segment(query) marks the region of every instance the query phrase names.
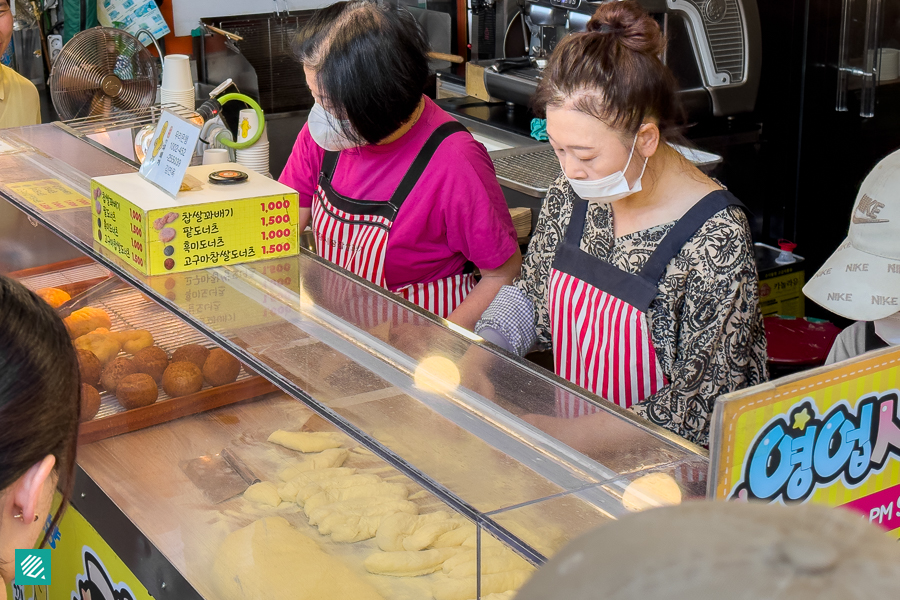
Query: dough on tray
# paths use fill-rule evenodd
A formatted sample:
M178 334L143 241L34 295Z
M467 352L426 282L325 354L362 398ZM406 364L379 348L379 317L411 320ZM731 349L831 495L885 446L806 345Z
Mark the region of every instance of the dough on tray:
M400 551L404 550L403 542L406 538L414 533L421 527L427 524L450 519L450 514L444 510L422 515L413 515L406 513L399 513L386 517L380 525L376 534L376 543L381 550L388 552Z
M341 467L337 468L323 469L304 472L299 474L295 477L279 486L279 493L284 501L296 502L302 506L303 501L298 498L299 492L307 487L322 481L330 481L334 479L339 479L353 475L356 470L352 468ZM310 496L322 490L320 487L311 488Z
M325 450L311 457L304 461L286 468L279 473L279 478L283 481L289 481L295 478L299 475L308 471L341 467L349 454L348 449L336 448Z
M517 590L532 576L533 570L526 570L525 569L493 574L484 574L481 578L481 590L482 598L487 595L497 593L502 593L512 590ZM456 579L448 578L437 581L433 587L433 595L436 600L468 600L477 597L476 582L474 577L463 579Z
M310 482L302 486L295 495L295 502L300 505L303 506L307 500L322 492L359 486L377 484L383 481L381 477L373 474L351 474L353 475L331 477Z
M244 493L243 496L246 500L260 504L276 507L280 504L282 500L274 483L266 481L251 485Z
M375 590L347 567L342 561L323 552L316 542L300 533L281 517L270 517L257 521L228 535L217 553L213 569L213 580L225 600L321 600L325 599L368 600L384 600Z
M463 524L463 520L456 518L448 518L443 520L438 520L420 525L414 532L403 541L403 548L408 551L414 551L421 550L432 545L440 536L459 527Z
M472 522L467 522L457 528L447 532L440 536L431 546L436 548L460 546L464 545L468 546L468 540L475 540L476 532L476 527ZM474 542L471 546L474 547Z
M305 453L312 453L340 447L344 440L344 436L340 434L331 432L291 432L283 430L277 430L270 435L267 441L283 446L290 449Z
M378 552L367 557L364 562L365 567L370 573L403 577L419 576L435 572L440 569L443 562L456 554L459 550L455 548L445 548L417 551Z
M378 517L385 517L396 512L406 512L412 514L417 514L419 508L414 503L396 498L355 498L350 500L335 503L317 508L306 513L311 525L317 526L330 516L336 514Z
M405 484L381 482L367 484L344 488L332 489L319 492L305 501L304 508L308 513L319 507L354 499L394 498L404 500L408 498L408 489Z
M482 551L481 570L482 574L492 574L518 570L532 570L531 565L508 548L487 548ZM443 572L452 578L459 579L475 577L477 572L477 558L474 551L468 551L455 556L453 563L448 562L443 565Z

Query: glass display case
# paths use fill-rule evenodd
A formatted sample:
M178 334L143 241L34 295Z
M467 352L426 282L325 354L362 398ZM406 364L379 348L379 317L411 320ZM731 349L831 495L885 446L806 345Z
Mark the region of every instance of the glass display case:
M261 378L265 385L242 391L243 397L179 408L178 398L161 397L151 419L126 410L106 394L100 415L117 415L124 431L80 446L78 459L80 483L72 504L103 534L108 513L85 506L91 499L119 509L130 524L109 533L110 538L140 537L145 552L119 552L154 597L250 598L325 597L340 587L348 597L467 599L512 591L565 543L586 530L634 510L706 495L706 451L647 423L532 364L511 355L302 249L298 256L239 265L220 262L200 271L143 277L91 238L91 207L40 207L18 184L53 179L88 197L91 177L135 171L137 166L62 123L0 131L0 195L86 255L87 259L36 274L23 272L21 279L34 289L63 281L97 282L109 275L126 284L92 300L130 327L147 326L166 350L191 341L220 345L245 365L236 384ZM199 457L219 457L228 448L258 478L279 492L271 503L238 495L214 504L191 477L186 465ZM556 417L561 403L599 408L589 439L557 439L530 424L536 415ZM309 439L334 441L323 453L304 453L267 441L275 430L309 433ZM182 588L163 582L162 571L137 568L150 555L160 557L183 578ZM316 469L335 468L327 485L303 475L315 457L341 455Z

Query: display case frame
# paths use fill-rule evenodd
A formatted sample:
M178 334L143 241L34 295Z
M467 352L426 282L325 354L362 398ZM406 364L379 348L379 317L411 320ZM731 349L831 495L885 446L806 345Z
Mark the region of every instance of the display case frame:
M43 226L227 350L290 397L306 406L325 424L340 431L452 510L475 524L480 535L491 536L536 567L571 536L564 532L547 548L502 524L532 506L579 502L599 515L598 522L628 513L608 487L649 473L690 470L701 481L682 480L685 496L703 497L707 455L705 450L514 355L302 249L298 257L238 265L222 265L194 272L152 277L142 275L92 239L89 207L45 212L8 188L8 184L40 176L57 179L88 197L91 177L135 171L138 166L61 123L0 131L0 140L8 150L0 153L0 195ZM549 412L562 397L579 402L605 416L600 437L606 434L636 441L633 449L604 461L586 455L537 429L520 417ZM534 482L532 494L510 489L506 482L478 481L477 475L451 460L465 445L474 462L495 460L517 478ZM327 353L339 357L354 375L334 380L350 390L344 396L307 376ZM458 367L454 385L431 387L419 375L425 359L438 355ZM116 502L109 482L92 478L92 465L81 463L82 487ZM188 288L214 290L222 294L217 310L174 291ZM428 440L432 433L447 432L464 439L459 448L432 448ZM491 384L490 398L468 386L470 373ZM165 576L144 582L152 594L173 597L160 583ZM298 358L290 352L308 345L318 349L314 357ZM258 341L279 331L281 348L273 349ZM368 317L348 310L348 297L368 308ZM407 446L402 438L426 432L416 447ZM118 506L125 518L132 520L135 506ZM377 401L358 401L365 393L383 394ZM105 518L90 511L84 511L89 520ZM292 277L279 277L287 266ZM156 548L154 539L147 538L148 548Z

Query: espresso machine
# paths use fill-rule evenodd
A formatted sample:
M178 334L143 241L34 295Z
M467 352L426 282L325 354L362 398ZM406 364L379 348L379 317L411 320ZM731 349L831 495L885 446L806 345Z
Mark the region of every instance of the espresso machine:
M761 35L756 0L638 0L659 21L669 42L664 60L676 76L682 101L693 121L709 116L728 116L752 111L756 100L761 68ZM527 106L541 77L541 71L557 43L570 33L584 31L591 15L604 0L483 0L473 6L473 58L478 58L466 76L483 77L483 90L491 100L501 100ZM476 82L472 89L481 88L481 82Z

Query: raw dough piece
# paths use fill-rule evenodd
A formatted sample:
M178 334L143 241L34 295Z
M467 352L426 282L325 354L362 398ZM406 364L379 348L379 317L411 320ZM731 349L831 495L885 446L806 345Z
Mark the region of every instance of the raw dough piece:
M295 502L302 506L312 497L322 492L331 490L342 489L358 486L382 483L382 479L376 475L372 474L357 474L359 475L342 476L334 477L311 482L301 487L295 495Z
M532 568L526 561L507 548L490 548L482 552L481 574L492 574L518 570L528 570ZM477 567L476 555L467 555L468 560L453 565L451 569L443 571L450 577L457 579L476 577Z
M355 515L362 516L377 516L384 517L397 512L406 512L412 514L417 514L419 508L414 503L394 498L356 498L320 507L306 513L312 525L317 525L325 520L333 514Z
M447 574L465 564L475 561L477 556L476 549L472 548L465 548L464 551L458 554L452 559L447 561L443 566L443 572ZM507 553L512 556L518 558L513 552L503 545L497 547L483 548L482 553L482 561L500 561L506 557ZM521 565L502 570L524 569L531 568L524 560ZM483 538L487 539L488 535Z
M355 469L342 467L340 468L325 469L309 471L298 474L295 478L280 485L278 489L283 500L302 504L298 497L300 491L306 488L324 481L330 481L336 479L341 479L353 475ZM321 487L316 486L310 494L310 496L323 490Z
M380 516L341 515L343 516L328 520L327 526L330 528L330 536L333 541L339 543L351 543L371 539L375 534L384 517Z
M376 542L381 550L388 552L403 551L403 541L424 525L445 520L450 518L450 514L445 511L439 511L418 516L405 513L398 513L385 518L379 527L376 536Z
M380 482L339 489L333 489L317 493L304 502L304 510L308 513L323 506L354 499L394 498L404 500L408 497L408 490L404 484Z
M346 459L349 454L348 450L340 448L336 448L326 450L317 454L302 462L291 466L283 470L279 473L279 478L285 481L292 480L302 473L313 470L340 467Z
M305 453L321 452L328 449L339 448L343 442L343 436L339 434L330 432L291 432L283 430L277 430L270 435L267 441L283 446L290 449Z
M415 530L413 534L406 538L403 542L403 548L408 551L418 551L430 546L443 534L458 528L463 522L459 519L448 518L439 521L423 524Z
M518 589L532 576L533 570L517 570L502 573L482 575L481 580L481 591L482 597L489 594L505 592ZM475 578L461 579L454 579L448 578L436 582L433 587L433 593L435 600L468 600L477 596Z
M443 534L431 545L436 548L461 546L469 539L475 539L476 531L476 527L473 523L467 522L462 525L458 528Z
M435 572L440 569L443 562L457 553L459 549L451 548L419 551L378 552L369 556L364 560L364 566L370 573L400 577L407 577L423 575Z
M274 483L266 481L252 485L244 492L243 497L249 501L274 507L276 507L282 502Z
M213 580L225 600L384 600L373 588L354 573L341 561L323 552L315 542L297 531L282 517L268 517L230 534L224 541L217 554L213 568Z

